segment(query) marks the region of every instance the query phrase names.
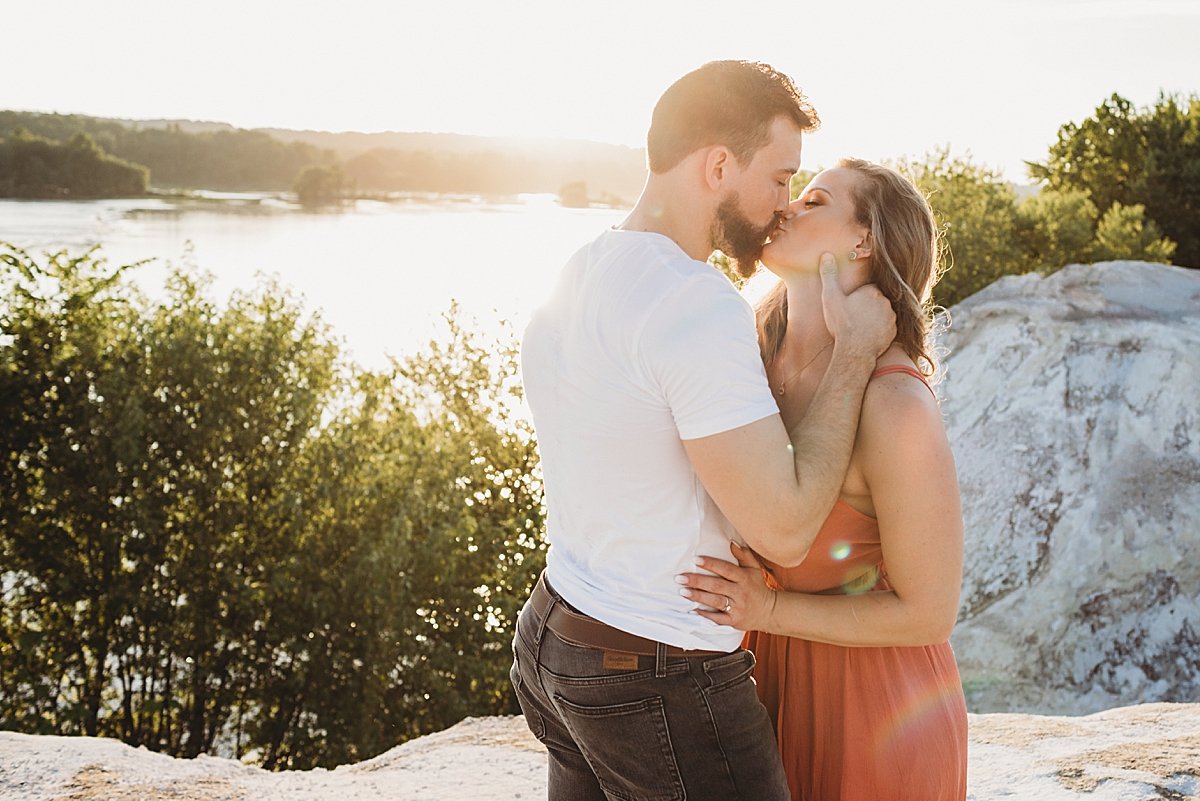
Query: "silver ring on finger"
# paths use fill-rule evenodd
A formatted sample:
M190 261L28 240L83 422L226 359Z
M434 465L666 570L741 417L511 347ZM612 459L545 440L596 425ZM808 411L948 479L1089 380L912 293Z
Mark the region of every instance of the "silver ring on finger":
M732 610L733 604L731 598L727 597L726 603L722 611L727 614Z

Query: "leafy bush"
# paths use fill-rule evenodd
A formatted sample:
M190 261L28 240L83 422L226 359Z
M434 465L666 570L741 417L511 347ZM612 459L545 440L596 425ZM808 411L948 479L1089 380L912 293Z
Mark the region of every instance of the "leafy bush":
M1144 207L1143 217L1153 219L1165 236L1178 243L1177 263L1191 267L1200 267L1200 96L1160 95L1153 107L1138 109L1118 94L1111 95L1084 122L1063 124L1045 162L1029 164L1031 175L1053 189L1085 191L1097 208L1107 212L1116 202L1127 208L1138 204Z
M410 737L449 726L466 715L516 711L507 683L508 647L516 612L543 563L541 487L531 429L515 412L519 397L513 342L485 344L450 318L448 339L384 372L367 372L343 361L323 325L276 285L234 296L223 308L207 298L204 278L176 271L162 303L152 304L135 292L123 268L111 269L95 254L34 257L7 245L0 249L0 560L0 727L40 733L103 735L179 756L210 752L253 757L266 766L304 768L366 758Z

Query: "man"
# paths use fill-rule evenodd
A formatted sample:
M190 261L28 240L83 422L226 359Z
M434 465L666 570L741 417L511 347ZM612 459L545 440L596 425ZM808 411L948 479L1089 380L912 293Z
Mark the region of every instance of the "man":
M752 269L762 246L788 207L790 178L799 169L802 133L816 128L817 115L789 78L765 65L728 61L708 63L671 85L655 107L647 145L650 174L638 203L623 224L602 234L569 260L549 301L533 316L522 348L523 376L540 446L547 494L549 551L546 571L519 617L512 680L529 727L548 749L550 799L787 799L788 793L770 723L749 679L754 657L740 648L742 633L695 615L673 580L700 555L729 556L729 540L739 536L760 554L784 566L800 562L836 499L851 452L863 391L876 358L894 337L894 315L873 286L845 296L823 262L826 323L834 336L833 363L802 424L785 432L759 356L752 310L722 275L704 262L719 247L744 270Z

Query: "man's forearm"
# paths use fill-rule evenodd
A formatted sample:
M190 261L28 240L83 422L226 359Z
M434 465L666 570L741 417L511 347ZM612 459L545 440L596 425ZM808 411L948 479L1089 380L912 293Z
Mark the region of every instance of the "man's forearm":
M805 550L815 538L837 499L848 468L856 436L865 388L875 361L874 357L861 351L841 350L835 345L830 364L805 415L789 432L793 450L797 487L802 514L796 525L796 536L806 539Z

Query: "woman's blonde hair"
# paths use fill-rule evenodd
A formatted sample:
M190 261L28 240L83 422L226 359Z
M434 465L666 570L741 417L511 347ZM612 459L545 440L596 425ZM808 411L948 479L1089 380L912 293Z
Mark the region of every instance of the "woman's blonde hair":
M891 302L896 313L897 341L924 375L933 376L939 368L931 339L934 317L932 289L938 279L939 241L937 226L928 201L911 181L890 168L863 160L846 158L838 162L838 167L853 170L858 178L852 190L857 222L867 228L871 252L870 279ZM781 281L757 304L756 315L760 348L764 363L769 364L776 356L783 341L787 323L787 288Z

